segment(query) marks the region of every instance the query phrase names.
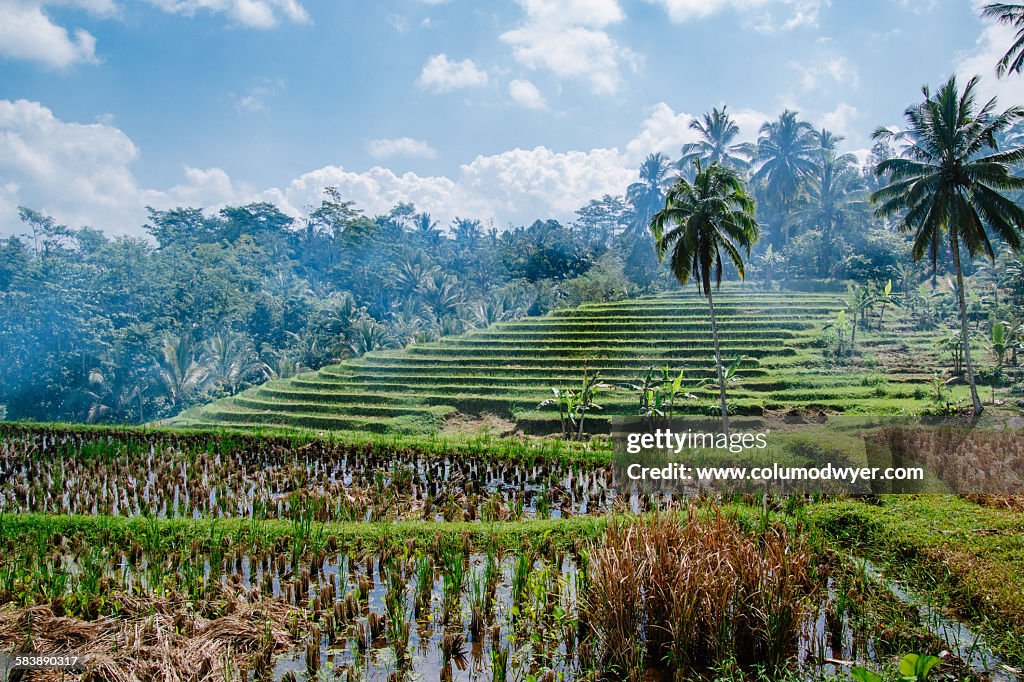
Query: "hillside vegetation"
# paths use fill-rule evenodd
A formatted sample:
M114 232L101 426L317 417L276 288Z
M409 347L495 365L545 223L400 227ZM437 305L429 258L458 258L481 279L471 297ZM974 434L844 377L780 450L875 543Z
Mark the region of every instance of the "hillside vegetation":
M418 344L400 351L379 351L289 379L272 382L184 414L175 423L194 425L254 425L385 432L431 432L455 416L472 418L487 414L514 420L521 430L546 433L559 428L556 406L538 407L556 389L578 389L586 371L605 385L595 402L601 407L587 416L589 432L604 430L611 416L637 416L641 395L636 388L651 367L660 375L666 366L673 377L684 371L683 389L690 396L678 398L675 409L678 414L713 414L715 369L705 301L696 294L681 292L560 310L543 317L503 323L432 343ZM719 309L723 357L728 363L742 359L730 388L730 409L743 415L793 409L812 409L832 412L913 413L929 409L928 384L932 360L915 335L895 327L874 334L862 333L866 364L834 366L826 361L816 342L844 305L840 296L827 293L771 292L730 286L722 291ZM898 349L908 342L916 344L916 363L900 364Z

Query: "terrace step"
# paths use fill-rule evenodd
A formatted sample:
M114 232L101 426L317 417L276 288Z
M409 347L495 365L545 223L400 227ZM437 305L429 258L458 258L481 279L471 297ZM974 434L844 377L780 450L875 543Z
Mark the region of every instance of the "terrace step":
M437 421L455 409L468 414L487 412L515 417L522 426L557 424L557 412L536 409L554 387L569 388L579 385L584 368L599 372L602 381L617 387L601 393L602 416L594 424L637 412L637 393L629 388L640 381L649 369L685 370L684 388L697 397L677 403L678 414L704 414L717 399L717 391L710 384L697 389L699 381L716 378L706 301L698 295L683 293L583 306L538 317L502 323L431 343L416 344L401 350L381 350L285 380L271 382L201 409L192 422L385 432L412 423ZM787 294L727 285L716 300L723 359L745 358L736 384L730 390L730 400L739 412L756 414L773 405L850 403L869 407L879 394L898 396L909 388L865 385L860 376L800 370L794 366L816 334L844 305L836 294Z

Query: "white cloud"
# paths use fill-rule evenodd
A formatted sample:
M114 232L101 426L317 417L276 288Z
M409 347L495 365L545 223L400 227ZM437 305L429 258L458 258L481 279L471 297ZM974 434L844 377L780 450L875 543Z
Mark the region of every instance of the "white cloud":
M150 205L160 208L166 208L174 206L187 206L213 208L220 208L237 199L244 190L235 186L227 172L219 168L202 169L190 167L185 168L185 182L173 187L165 193L153 191L143 192L143 196L148 197Z
M835 109L822 115L820 119L820 125L824 128L843 136L847 137L856 131L853 130L852 123L860 117L860 112L856 107L845 102L840 102Z
M696 117L687 113L677 113L666 103L662 102L652 108L648 118L643 122L641 132L626 144L624 159L630 165L636 166L650 153L661 152L673 159L678 158L682 145L699 140L699 133L688 126ZM766 113L751 109L728 109L728 113L741 129L736 142L755 141L762 124L771 117Z
M169 207L184 204L216 206L238 197L241 190L233 185L225 172L219 169L205 170L186 168L184 182L166 191L140 188L131 167L139 155L139 150L126 134L117 128L100 123L82 124L62 121L39 102L0 100L0 177L13 179L0 187L0 233L20 232L15 206L24 205L52 215L59 221L72 226L89 225L115 233L138 233L145 219L145 206Z
M149 0L149 2L166 12L181 14L190 17L201 11L206 11L225 14L237 23L247 27L265 29L274 27L282 20L298 23L307 23L310 19L308 13L298 0Z
M650 115L643 123L641 132L625 145L625 157L632 165L638 165L649 153L661 152L674 159L679 156L681 147L685 144L696 141L699 135L688 127L694 117L686 112L677 114L666 103L662 102L652 108Z
M14 207L20 204L41 210L70 225L92 225L112 233L140 233L147 205L162 208L187 205L215 208L252 201L271 201L290 214L300 217L309 206L319 203L324 187L335 186L369 214L384 213L399 201L410 201L444 223L457 215L495 220L497 225L522 224L549 217L569 222L577 208L605 194L620 195L637 177L637 167L647 153L662 151L675 158L682 143L695 139L687 127L691 117L662 103L655 106L634 137L619 147L558 151L543 146L478 156L448 175L398 174L382 165L360 172L333 165L313 170L277 186L259 190L233 180L222 168L185 168L182 182L168 189L141 188L131 168L140 151L119 128L99 123L83 124L61 121L47 108L37 102L0 100L0 193L0 233L21 232ZM423 142L403 138L373 141L382 154L429 150ZM751 135L746 126L765 117L751 109L732 112Z
M867 148L859 148L850 151L849 153L855 156L860 167L864 167L866 165L871 153L871 150Z
M832 56L814 60L808 63L796 62L791 62L792 66L801 73L801 87L805 90L813 90L825 85L840 85L846 88L854 88L859 86L859 73L855 65L848 58L841 56Z
M529 150L517 149L490 156L478 156L470 163L460 167L459 185L466 191L487 201L493 216L520 223L544 217L568 219L575 210L591 199L608 194L621 194L637 176L636 170L627 166L617 149L595 149L587 151L555 152L543 146Z
M138 149L121 130L100 124L67 123L57 119L49 109L36 102L0 100L0 177L16 179L17 191L7 194L18 201L56 213L64 220L89 223L100 214L110 215L121 211L138 193L134 177L128 167L138 156Z
M998 97L1000 108L1004 108L1024 102L1024 77L1015 74L1011 74L1001 79L996 78L995 70L998 62L1015 39L1015 30L1011 27L1000 24L991 24L982 31L973 50L958 57L956 61L956 72L964 83L970 78L976 75L982 76L979 90L985 98ZM933 83L933 87L939 84Z
M420 87L437 92L449 92L457 89L479 87L487 84L488 78L486 72L478 68L472 60L467 58L460 61L450 60L445 54L441 53L430 58L424 66L417 82Z
M367 146L368 151L373 158L382 159L394 157L435 158L438 152L425 141L419 140L408 137L386 138L371 140Z
M267 100L277 95L284 87L284 82L280 80L274 80L264 79L260 83L249 89L246 93L234 95L236 111L259 112L266 111L267 107Z
M668 14L671 21L679 23L691 20L704 18L727 9L753 8L764 4L769 0L650 0L662 6Z
M400 33L405 33L409 31L410 27L408 19L404 16L396 13L388 13L388 22L394 29L396 31Z
M737 139L741 142L754 142L758 137L759 131L762 125L773 117L765 112L747 108L741 108L735 110L729 109L728 113L736 122L740 129L740 133Z
M46 11L46 6L63 5L78 8L98 16L111 15L117 10L112 0L3 0L0 4L0 56L37 61L51 67L64 68L77 63L96 63L96 41L93 35L81 28L68 29L54 23Z
M116 15L118 8L114 0L0 0L0 57L36 61L55 68L65 68L78 63L98 63L95 36L81 28L69 28L56 24L47 12L48 7L62 6L82 10L96 16L107 17ZM269 28L278 24L281 19L296 22L308 22L310 17L298 0L148 0L163 11L191 16L200 10L225 13L240 25L257 28Z
M785 3L791 8L788 18L784 19L778 28L785 30L789 30L800 27L807 26L817 26L818 22L818 17L822 6L827 6L831 0L793 0ZM777 26L773 24L769 24L767 28L771 30Z
M509 82L509 94L513 101L525 108L532 109L542 109L546 108L546 103L543 96L537 87L531 82L527 80L517 79Z
M557 26L579 25L600 28L622 21L626 17L617 0L519 0L519 4L524 8L530 21Z
M621 80L620 68L624 64L635 70L639 58L635 53L620 45L603 29L622 20L625 16L616 0L518 0L526 11L526 21L523 26L501 34L500 39L511 47L516 61L531 69L544 69L561 78L579 78L589 81L592 91L605 94L617 91Z
M763 31L788 30L804 26L816 26L821 8L830 4L830 0L648 0L663 7L672 21L678 23L706 18L721 11L732 10L741 13L745 22L753 28Z
M385 167L375 167L363 172L353 172L338 166L329 166L304 174L283 187L268 189L255 198L273 202L290 214L301 215L306 207L319 203L325 187L338 187L342 195L353 200L370 215L385 213L398 202L411 202L445 224L457 215L487 219L493 217L498 225L527 224L537 219L553 218L570 221L575 210L591 199L608 194L621 194L628 184L636 180L636 170L626 167L617 149L557 152L542 146L531 149L515 149L494 155L480 156L461 166L454 178L442 176L421 176L414 173L397 174Z

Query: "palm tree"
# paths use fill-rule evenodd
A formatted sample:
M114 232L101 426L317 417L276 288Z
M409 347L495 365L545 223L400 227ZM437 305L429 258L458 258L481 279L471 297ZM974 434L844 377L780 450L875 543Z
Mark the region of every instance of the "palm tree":
M413 233L422 243L428 246L435 246L439 244L442 236L438 226L438 222L432 220L430 213L420 213L413 216Z
M712 278L720 286L723 268L723 253L736 269L742 279L745 275L743 249L748 257L759 236L759 227L754 217L755 206L736 170L717 164L704 166L697 160L693 182L679 177L668 192L664 208L653 217L650 226L659 260L663 260L671 248L670 264L674 275L684 286L692 277L708 301L720 397L723 431L728 432L728 419L725 376L722 360L712 290Z
M209 371L209 380L223 388L231 395L236 394L251 378L255 378L259 375L269 376L269 368L259 357L249 339L243 336L217 333L205 342L203 358Z
M791 223L809 229L821 229L825 245L830 246L834 235L851 222L867 208L865 179L860 171L857 157L852 154L837 154L836 149L843 138L823 129L816 134L819 144L816 167L807 179L805 201L790 217Z
M420 292L425 285L439 268L430 262L430 258L421 250L406 253L396 265L392 280L397 290L403 295L407 296Z
M198 361L195 346L190 336L186 334L178 336L169 334L164 338L158 368L158 378L171 405L175 406L186 401L196 392L202 389L206 384L210 375L208 367Z
M1024 67L1024 3L994 3L985 6L982 11L982 16L986 18L995 18L999 23L1006 24L1017 29L1014 41L1007 51L997 64L996 68L997 76L1002 77L1008 73L1020 73Z
M422 300L438 318L454 313L463 305L464 297L458 280L454 275L435 270L432 275L427 278L420 292Z
M471 252L475 252L480 246L483 236L480 220L472 219L466 219L457 217L452 220L452 235L455 243L462 251Z
M815 172L817 151L820 147L820 141L810 123L799 120L797 112L786 109L776 121L767 122L762 125L757 145L757 155L761 165L753 177L758 181L763 181L769 193L779 203L784 220L803 182ZM789 230L785 228L785 241L788 242Z
M371 351L392 346L393 342L386 326L365 315L353 323L352 327L349 333L349 347L354 356L361 356Z
M107 369L94 368L88 372L88 388L84 392L89 402L86 418L88 423L95 423L109 419L128 419L134 405L137 404L139 413L138 420L143 422L142 405L146 385L132 382L126 372L116 369L124 365L116 364L120 358L107 357L104 364L108 365Z
M699 133L701 139L697 142L685 144L681 149L682 157L676 165L681 169L692 167L692 162L698 158L707 165L715 163L741 170L749 167L752 159L756 154L756 147L750 143L734 143L740 132L740 128L727 112L724 105L721 109L715 108L703 115L703 121L695 119L690 122L689 128Z
M983 410L977 391L970 350L961 256L961 243L971 259L983 254L994 262L995 254L989 235L993 233L1017 252L1021 246L1021 232L1024 228L1024 211L1001 192L1024 189L1024 179L1013 176L1009 167L1024 160L1024 148L998 150L997 136L1024 116L1024 107L1014 107L995 115L996 99L992 99L979 108L976 102L977 77L971 78L961 94L954 75L933 96L927 86L922 89L925 100L906 109L907 129L898 133L881 127L874 134L875 139L893 140L904 144L901 156L880 162L875 173L888 176L888 185L871 196L872 202L881 204L875 212L881 216L902 215L899 228L913 235L912 255L916 261L929 254L934 268L937 262L940 241L945 239L951 247L960 312L961 337L975 417Z
M632 225L632 236L645 232L653 216L661 207L664 201L665 191L673 178L670 173L672 166L668 158L662 153L649 154L639 169L640 181L632 184L627 189L626 196L627 202L631 204L635 213L635 221Z

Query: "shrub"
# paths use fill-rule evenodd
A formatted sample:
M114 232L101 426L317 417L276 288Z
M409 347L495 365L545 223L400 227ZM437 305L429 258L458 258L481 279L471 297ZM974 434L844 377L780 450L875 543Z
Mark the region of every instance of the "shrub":
M561 287L564 297L561 301L562 305L574 307L583 303L594 302L598 303L622 300L637 294L636 287L626 275L622 261L613 254L609 253L600 257L594 265L585 273L564 283Z
M602 544L591 551L590 587L584 607L584 618L599 648L607 669L625 678L645 664L663 664L671 668L712 665L733 658L743 664L761 663L773 670L781 666L794 649L814 585L811 580L813 561L804 539L789 536L783 527L763 529L759 537L753 537L717 513L708 519L691 514L686 521L670 514L608 528Z

